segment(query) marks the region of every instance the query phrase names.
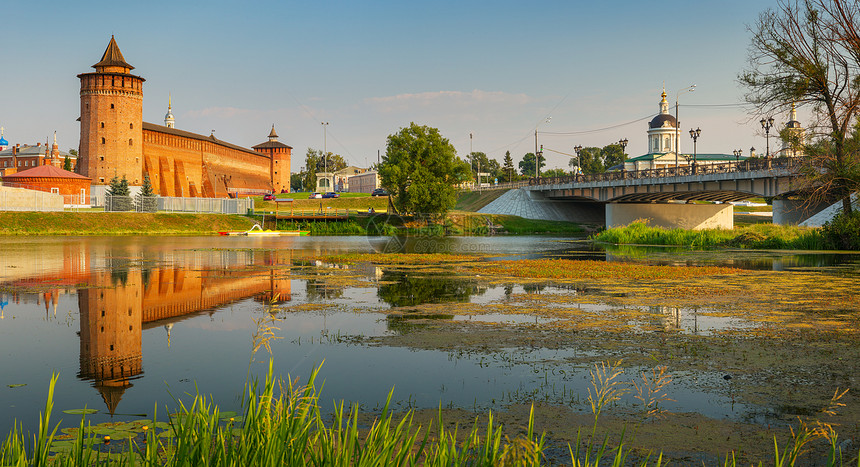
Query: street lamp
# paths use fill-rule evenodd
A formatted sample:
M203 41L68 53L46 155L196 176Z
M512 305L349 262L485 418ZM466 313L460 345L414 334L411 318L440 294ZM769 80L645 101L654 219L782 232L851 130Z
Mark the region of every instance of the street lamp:
M679 91L676 95L675 115L676 119L676 130L675 153L676 153L675 160L675 166L676 170L678 169L680 148L679 147L680 125L678 117L679 98L682 93L695 91L696 84L692 85Z
M766 133L766 153L765 157L770 157L769 148L769 131L772 127L774 123L773 117L768 117L770 118L760 120L760 124Z
M327 163L327 127L329 124L329 122L320 122L324 130L324 170L327 188L331 186L328 178Z
M624 138L624 139L619 140L619 144L621 147L622 151L622 155L623 157L627 144L628 146L628 139Z
M580 173L581 172L582 172L581 164L581 160L580 153L583 147L580 145L574 146L574 150L577 156L577 167ZM577 175L579 174L574 174Z
M697 149L696 144L699 137L701 133L701 128L694 129L696 130L690 129L689 133L694 142L694 147L693 164L694 170L695 172L695 167L697 163Z
M536 178L539 178L539 166L538 145L538 131L537 127L540 123L539 121L535 129L535 148ZM551 123L551 116L545 118L544 123ZM542 145L539 147L541 148L540 152L542 153Z
M539 166L543 151L543 145L540 145L540 150L536 152L535 156L536 170L536 176L539 180Z
M739 158L742 154L742 150L741 149L737 149L733 151L734 156L735 154L736 159L736 163L739 163Z

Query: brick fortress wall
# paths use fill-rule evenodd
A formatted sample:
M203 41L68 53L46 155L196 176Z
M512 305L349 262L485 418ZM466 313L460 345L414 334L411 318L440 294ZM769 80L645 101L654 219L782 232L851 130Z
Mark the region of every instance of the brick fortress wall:
M142 170L149 174L154 190L162 196L193 197L227 197L230 192L234 195L253 194L273 190L270 178L270 158L262 154L208 137L149 123L144 123L143 140L144 163Z
M113 37L100 62L93 66L96 72L77 75L81 81L81 128L79 173L91 178L93 184L103 190L113 177L126 177L130 186L138 187L143 184L144 174L148 174L155 192L162 196L191 197L223 197L271 192L276 186L289 188L290 168L290 151L267 154L238 146L214 138L142 121L143 78L128 73L134 68L126 63Z

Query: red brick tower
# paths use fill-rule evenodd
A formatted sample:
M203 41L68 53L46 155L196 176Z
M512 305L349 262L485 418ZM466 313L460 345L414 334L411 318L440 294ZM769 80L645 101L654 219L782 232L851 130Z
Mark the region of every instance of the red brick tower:
M290 188L291 153L292 147L278 141L278 136L273 125L266 142L253 146L253 149L257 152L268 155L270 159L270 178L273 188L276 193L282 190L289 192Z
M93 66L97 72L78 74L81 84L81 131L79 157L80 174L93 179L93 186L107 185L114 176L126 177L130 185L141 185L143 164L142 111L142 87L144 79L129 73L134 67L127 63L112 36L101 60Z

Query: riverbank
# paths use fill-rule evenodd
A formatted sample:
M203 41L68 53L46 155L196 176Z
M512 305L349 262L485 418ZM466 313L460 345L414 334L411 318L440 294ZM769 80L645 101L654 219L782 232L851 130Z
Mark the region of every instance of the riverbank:
M249 229L256 221L244 216L213 214L156 213L97 212L0 212L0 235L207 235L222 231L236 230L241 231Z
M262 215L235 215L184 213L147 213L83 211L79 212L0 212L0 235L212 235L222 231L243 231L262 221ZM312 235L475 235L504 234L527 235L545 234L552 235L582 235L585 231L582 225L573 223L525 219L515 216L490 215L457 212L449 214L442 222L430 222L406 216L370 215L352 215L347 221L306 221L302 222L278 221L277 228L281 230L310 230ZM272 228L267 219L266 228Z

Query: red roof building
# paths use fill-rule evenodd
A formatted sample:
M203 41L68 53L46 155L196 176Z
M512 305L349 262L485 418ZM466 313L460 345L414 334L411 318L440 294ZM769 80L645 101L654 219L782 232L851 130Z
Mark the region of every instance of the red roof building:
M64 205L90 205L90 186L93 179L50 165L42 165L37 167L1 177L3 185L59 194L64 197Z

